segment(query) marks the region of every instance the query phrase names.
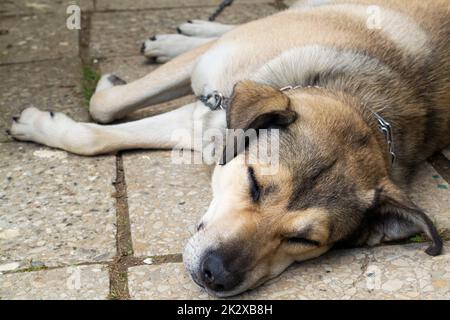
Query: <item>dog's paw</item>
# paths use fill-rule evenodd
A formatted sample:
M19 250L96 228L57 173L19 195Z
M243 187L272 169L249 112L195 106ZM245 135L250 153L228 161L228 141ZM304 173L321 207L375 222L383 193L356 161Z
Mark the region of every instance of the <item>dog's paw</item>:
M183 53L200 46L212 40L209 38L189 37L184 35L178 34L167 34L165 35L160 35L154 36L150 38L144 42L141 49L141 53L145 56L150 60L158 63L162 63L166 62L175 57Z
M9 132L12 137L18 140L25 141L31 141L52 147L66 150L77 154L90 155L95 153L95 143L96 139L93 136L90 124L80 123L76 122L62 113L47 111L42 111L34 107L31 107L24 110L19 117L13 117L13 122Z
M115 86L121 85L125 85L127 82L124 80L115 75L111 74L104 74L106 75L102 75L96 86L96 92L100 92L100 91L108 89Z
M198 37L206 37L204 38L213 37L218 37L222 35L233 28L235 26L222 24L219 23L201 20L188 20L187 22L182 24L177 27L177 32L184 35Z
M9 131L12 137L18 140L27 141L31 141L55 147L59 147L58 142L59 137L63 136L65 131L69 129L73 125L74 121L63 114L50 111L42 111L34 107L29 107L23 111L19 117L13 117L11 129Z
M190 38L186 36L179 34L164 34L162 35L158 35L151 37L145 41L142 45L141 49L141 53L152 62L160 63L164 63L181 54L191 49L197 45L195 39Z

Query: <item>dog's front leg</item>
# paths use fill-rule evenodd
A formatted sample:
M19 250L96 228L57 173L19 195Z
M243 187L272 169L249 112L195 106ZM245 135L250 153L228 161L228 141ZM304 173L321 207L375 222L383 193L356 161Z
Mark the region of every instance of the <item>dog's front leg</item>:
M83 123L74 121L63 114L44 111L33 108L29 108L23 111L20 117L14 119L11 133L17 140L31 141L68 151L77 154L90 156L128 149L168 149L175 148L202 151L205 144L203 140L203 130L213 126L223 131L225 127L225 115L222 111L212 112L201 103L196 102L166 113L140 120L116 125L102 125L91 123Z
M90 102L90 114L97 122L104 123L111 122L141 108L172 100L185 95L191 92L190 77L197 62L204 52L208 50L214 40L200 47L190 51L172 60L168 63L160 67L144 77L128 84L113 75L104 75L101 79L93 96Z

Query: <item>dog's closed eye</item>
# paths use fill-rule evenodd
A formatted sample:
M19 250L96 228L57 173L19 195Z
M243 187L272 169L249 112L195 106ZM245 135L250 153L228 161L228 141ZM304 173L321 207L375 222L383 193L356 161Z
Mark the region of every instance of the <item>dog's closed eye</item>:
M317 241L301 237L293 236L295 237L290 237L286 238L286 241L290 244L297 244L311 246L320 246L320 243Z
M316 247L320 246L320 242L316 240L311 239L311 228L309 227L299 232L293 232L285 236L285 240L288 244L295 245L318 246Z
M257 202L259 200L261 193L261 187L256 179L255 173L253 168L252 167L248 167L248 177L250 185L250 193L251 199L255 202Z

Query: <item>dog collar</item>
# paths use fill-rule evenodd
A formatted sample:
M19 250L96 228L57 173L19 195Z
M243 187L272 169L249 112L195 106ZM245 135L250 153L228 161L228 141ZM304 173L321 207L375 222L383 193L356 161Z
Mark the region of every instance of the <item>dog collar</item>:
M392 128L389 122L388 122L377 113L370 109L371 108L365 107L369 109L374 116L377 122L379 130L384 136L386 140L388 146L388 150L391 160L391 164L395 164L394 163L396 159L396 155L394 151L394 138ZM300 86L287 86L280 89L282 92L296 89L301 88L311 88L322 89L318 86L304 86L298 85Z
M201 95L197 97L202 103L213 111L220 110L218 109L225 110L229 107L230 99L223 96L223 94L217 91L213 91L212 93L205 95Z
M389 122L388 122L382 117L377 113L368 108L374 116L377 122L379 130L384 136L388 146L388 151L391 158L391 164L395 164L396 156L394 149L394 138L392 128ZM218 91L213 91L212 93L205 95L201 95L197 97L202 103L213 111L220 110L218 109L225 110L229 108L230 102L230 98L226 98L223 94ZM286 86L279 89L282 93L283 92L300 88L316 88L320 89L320 86Z
M382 132L387 142L388 148L389 153L391 158L391 164L395 164L394 163L396 159L396 155L394 151L394 139L391 124L383 118L380 115L373 111L371 111L375 117L378 123L379 130Z

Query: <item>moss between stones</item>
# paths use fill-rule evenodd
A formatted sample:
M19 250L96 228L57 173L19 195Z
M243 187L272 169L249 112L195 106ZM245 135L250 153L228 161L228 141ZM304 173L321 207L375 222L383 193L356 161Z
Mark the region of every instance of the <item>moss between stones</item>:
M27 268L18 270L17 273L21 273L30 272L39 271L48 269L48 267L44 265L42 266L32 267L32 266Z
M83 95L85 99L86 105L89 105L89 102L91 98L95 91L96 85L100 78L100 74L93 68L89 66L83 66L82 75L82 87Z

